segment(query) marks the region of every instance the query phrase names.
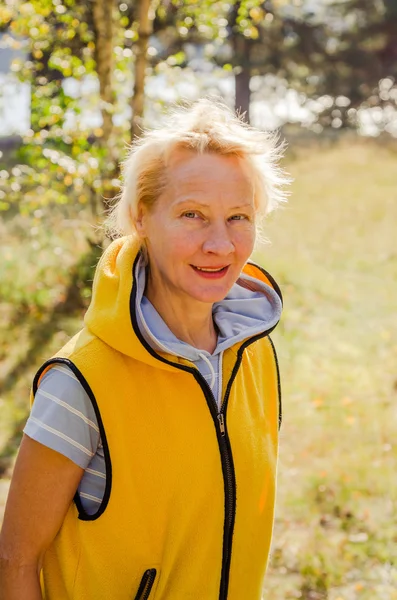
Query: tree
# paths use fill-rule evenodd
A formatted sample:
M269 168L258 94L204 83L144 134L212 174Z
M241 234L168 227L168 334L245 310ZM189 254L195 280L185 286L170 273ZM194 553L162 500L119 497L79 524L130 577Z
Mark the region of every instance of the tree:
M291 7L289 3L278 0L247 0L200 2L167 1L159 5L154 23L154 33L160 40L164 38L163 48L169 49L177 58L175 65L186 65L185 46L189 44L206 47L206 54L217 65L234 74L235 80L235 107L249 122L249 113L251 93L250 84L253 75L274 74L289 81L290 86L302 90L306 88L308 75L321 69L322 60L326 60L325 46L327 39L327 32L324 23L305 9L304 5ZM153 64L165 59L165 51L157 53Z
M82 205L91 204L94 221L104 209L103 197L114 192L113 180L119 152L124 141L114 134L112 117L115 111L115 95L112 87L114 34L112 23L117 16L113 0L98 0L88 3L78 0L66 0L64 4L51 2L47 0L15 3L8 26L13 35L25 40L30 54L29 61L14 64L14 70L22 80L31 82L31 127L16 157L20 165L17 177L7 177L7 196L9 205L13 204L25 211L34 210L43 204L56 203L64 205L70 203L70 199ZM94 80L97 76L99 84L98 101L102 115L102 126L89 129L82 127L79 122L81 97L71 89L70 82L74 82L75 86L86 84L88 79ZM23 204L18 203L22 192L24 200ZM67 121L71 123L69 127L65 127Z
M327 59L316 87L318 96L327 96L326 105L317 117L322 126L347 127L359 127L359 113L365 110L368 117L375 109L377 130L387 129L394 117L397 103L397 90L394 84L397 78L397 39L395 33L397 29L397 0L382 0L375 2L368 0L348 0L342 3L339 2L328 6L327 13L331 31L327 52Z
M114 0L93 0L92 5L92 17L94 37L94 54L97 72L99 80L100 88L101 110L103 122L103 134L102 139L108 144L113 130L112 111L114 103L114 96L112 86L113 38L113 12Z
M271 74L288 81L288 86L299 91L306 91L309 84L308 78L319 72L326 57L327 30L323 23L305 8L305 4L297 3L293 6L277 0L266 0L253 7L251 2L236 2L229 12L229 39L233 50L231 61L236 74L236 107L249 116L249 107L251 96L250 82L253 75L263 76Z
M134 89L131 103L132 111L131 134L131 139L140 135L142 128L142 122L145 100L145 79L148 62L148 57L147 53L148 49L149 39L153 29L152 24L154 13L151 8L150 0L138 0L138 40L136 46L134 76Z

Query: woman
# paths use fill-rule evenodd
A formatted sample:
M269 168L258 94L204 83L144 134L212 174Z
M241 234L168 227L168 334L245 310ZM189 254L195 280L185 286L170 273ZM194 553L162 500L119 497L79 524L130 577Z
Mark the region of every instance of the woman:
M123 167L124 185L111 222L122 235L109 245L97 266L91 303L84 320L84 327L61 351L42 366L34 379L31 416L27 422L12 481L0 541L2 599L98 600L151 599L161 600L260 599L272 533L279 424L281 420L279 379L276 356L269 334L279 322L282 302L278 286L264 270L249 261L261 218L284 197L279 186L284 182L274 141L266 134L248 127L221 105L203 99L188 109L179 110L162 129L145 134L133 147Z

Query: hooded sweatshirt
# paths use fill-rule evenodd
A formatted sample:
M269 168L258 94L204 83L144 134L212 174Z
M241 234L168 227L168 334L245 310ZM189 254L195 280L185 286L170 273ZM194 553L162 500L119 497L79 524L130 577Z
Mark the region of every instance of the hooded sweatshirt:
M221 599L259 598L265 569L272 530L279 413L279 390L277 364L268 334L271 328L223 350L220 404L191 358L173 354L170 345L156 352L141 333L135 311L138 290L137 249L128 237L113 243L102 256L95 277L92 302L85 318L86 328L74 337L58 355L43 365L34 380L34 393L43 373L54 364L67 364L85 389L94 407L103 443L106 467L106 493L95 515L87 515L78 497L71 506L59 534L46 554L43 569L43 590L45 598L94 598ZM239 286L255 290L255 279L279 290L264 272L253 264L245 268L248 279ZM231 301L241 301L237 294Z

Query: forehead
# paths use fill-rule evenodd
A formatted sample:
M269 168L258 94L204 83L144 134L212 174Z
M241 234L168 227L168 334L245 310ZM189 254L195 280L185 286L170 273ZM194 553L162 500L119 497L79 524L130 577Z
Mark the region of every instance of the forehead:
M253 195L252 185L247 167L239 157L232 155L221 155L207 152L202 154L183 148L173 150L169 158L167 167L168 175L168 189L178 195L183 192L193 192L205 194L210 191L219 193L223 190L229 195L243 195L246 200Z

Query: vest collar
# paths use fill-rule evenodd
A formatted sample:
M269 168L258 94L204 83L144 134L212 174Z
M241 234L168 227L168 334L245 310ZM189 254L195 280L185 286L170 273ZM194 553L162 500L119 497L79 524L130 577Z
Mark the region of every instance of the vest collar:
M112 242L104 252L96 268L91 302L84 319L85 324L92 333L103 341L123 354L149 364L168 370L175 369L170 364L156 359L156 355L142 341L136 318L137 283L134 279L134 275L137 271L136 266L141 256L139 243L132 236L125 236ZM248 263L243 270L244 277L238 282L253 291L266 284L271 294L278 299L281 313L281 293L277 285L268 273L253 263ZM277 323L273 322L271 329L275 327ZM174 363L178 360L173 357Z

